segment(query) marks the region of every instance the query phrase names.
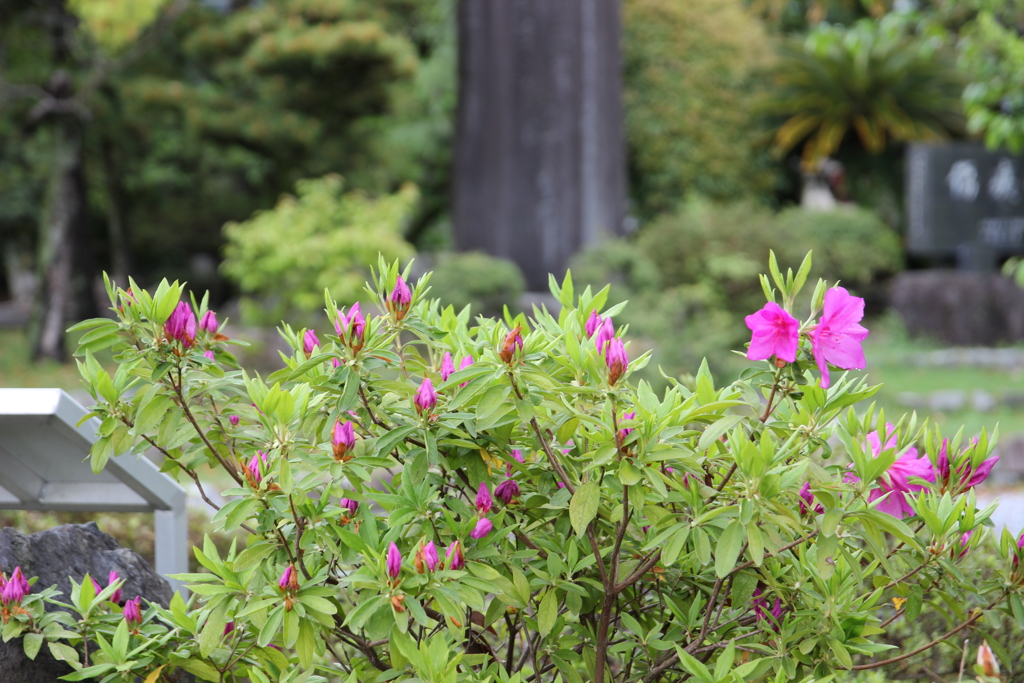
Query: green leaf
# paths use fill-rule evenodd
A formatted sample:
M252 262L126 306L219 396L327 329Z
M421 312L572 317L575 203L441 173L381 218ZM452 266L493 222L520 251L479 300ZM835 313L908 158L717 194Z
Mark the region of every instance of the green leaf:
M34 660L43 642L44 638L42 634L34 633L26 633L23 639L24 654L31 660Z
M741 548L743 544L744 530L738 519L733 519L721 534L716 548L715 559L716 575L720 578L725 578L735 566Z
M569 505L570 520L574 530L579 535L584 535L588 526L596 517L600 502L600 487L598 483L593 481L582 484L573 495Z
M545 638L551 631L557 618L558 600L554 589L550 589L545 594L539 606L537 614L538 631Z
M619 467L618 475L621 482L627 486L632 486L638 483L643 478L643 473L628 460L623 460Z
M200 655L206 659L222 641L224 628L227 621L226 616L227 606L227 602L221 602L211 613L204 624L199 639Z

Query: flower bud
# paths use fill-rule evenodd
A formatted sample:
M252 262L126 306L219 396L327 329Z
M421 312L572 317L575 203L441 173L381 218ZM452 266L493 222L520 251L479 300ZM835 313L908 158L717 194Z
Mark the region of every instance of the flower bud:
M481 517L476 524L473 530L470 534L471 538L476 539L480 539L488 535L493 530L493 524L487 517Z
M248 465L243 465L250 479L254 486L258 486L262 480L262 474L261 469L267 468L267 455L262 451L257 451L257 454L254 455Z
M18 605L30 591L30 587L22 572L18 565L0 592L0 600L6 605Z
M401 572L402 560L402 556L397 546L394 542L391 541L387 555L386 564L387 574L393 579L397 579Z
M347 498L342 498L339 502L339 506L344 509L348 509L349 516L354 516L359 508L359 502L355 500Z
M420 386L414 399L414 402L417 410L420 414L429 413L436 407L437 401L437 394L430 379L425 377Z
M599 314L595 309L589 317L585 325L585 332L587 337L591 338L602 325L604 321L604 317Z
M125 621L132 625L137 625L142 623L141 606L141 596L136 596L135 598L127 601L124 606L122 614Z
M525 463L524 457L520 449L513 449L511 452L512 457L521 464ZM511 476L513 471L513 467L509 464L506 469L506 476Z
M475 502L477 510L479 514L487 514L492 509L493 501L486 482L481 482L478 489Z
M474 361L471 355L466 355L468 356L463 357L459 365L459 371L463 370L473 365ZM469 383L467 382L463 382L458 386L464 387Z
M289 564L284 571L279 579L278 584L281 591L285 593L293 593L297 591L299 587L297 577L297 573L293 565Z
M333 431L332 444L335 459L339 461L345 461L350 460L353 456L347 454L351 451L355 444L355 437L353 425L352 421L347 421L343 424L337 420Z
M388 296L386 302L386 309L393 314L396 320L402 320L408 311L411 303L411 292L401 275L397 276L395 287Z
M814 497L810 490L810 483L806 481L799 492L800 499L799 504L800 514L806 514L813 508L815 514L821 514L825 512L822 504L814 505Z
M208 310L203 316L199 324L200 328L211 334L216 334L219 327L216 315L212 310Z
M610 340L614 338L615 332L614 326L610 317L604 317L601 322L597 330L597 334L595 338L595 347L599 353L603 353L606 345Z
M423 548L423 559L427 569L432 572L436 570L439 564L439 558L436 547L433 541L429 541Z
M982 645L979 647L977 655L977 665L982 670L982 674L987 677L995 677L999 676L1000 670L999 663L987 641L983 641Z
M238 426L238 425L240 421L240 417L234 414L229 416L229 421L232 426Z
M360 305L357 301L351 308L348 314L343 314L339 312L335 327L339 337L349 345L353 352L357 352L362 348L365 329L365 320L360 311Z
M109 598L109 601L120 604L122 597L122 588L117 588ZM116 583L120 578L116 571L113 570L109 572L108 579L108 587Z
M465 568L465 560L463 555L460 541L454 540L448 547L446 551L446 560L448 564L447 568L453 570L459 570Z
M196 335L196 319L191 307L188 303L180 301L165 323L164 329L167 337L181 342L185 348L189 348L194 344Z
M510 503L521 494L517 482L513 479L509 478L501 484L495 489L495 496L506 505L510 504Z
M203 353L204 357L212 361L215 360L215 355L213 351L212 350L208 350Z
M227 636L235 630L235 621L230 621L225 624L223 632L223 636Z
M442 381L446 381L455 371L453 360L450 352L446 352L443 358L440 371L442 379Z
M307 357L311 356L313 352L320 344L315 331L311 329L307 329L304 334L303 339L303 350Z
M502 361L507 364L511 364L516 352L523 349L524 345L521 333L522 327L518 325L507 334L502 344L499 354Z
M624 427L619 430L618 441L620 446L623 444L626 438L635 428ZM636 417L636 411L631 411L623 414L623 420L634 420Z
M628 357L621 340L614 338L607 343L605 351L605 358L609 373L608 378L609 384L614 386L628 367Z

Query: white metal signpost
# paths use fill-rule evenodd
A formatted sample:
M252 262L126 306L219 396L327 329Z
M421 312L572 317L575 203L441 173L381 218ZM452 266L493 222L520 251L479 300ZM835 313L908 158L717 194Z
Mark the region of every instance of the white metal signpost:
M102 472L93 474L88 457L100 423L95 417L78 424L89 412L61 389L0 389L0 509L66 511L153 512L155 525L155 570L164 575L188 572L188 536L185 491L146 458L130 455L111 458ZM182 590L179 582L168 579L175 590Z

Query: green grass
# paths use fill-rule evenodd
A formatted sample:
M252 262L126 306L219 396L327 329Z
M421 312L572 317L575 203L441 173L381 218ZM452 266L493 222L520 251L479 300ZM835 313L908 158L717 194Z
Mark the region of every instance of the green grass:
M30 362L30 350L27 334L22 330L6 329L0 331L0 388L41 388L52 387L61 388L67 391L77 391L83 388L77 366L73 363L63 364L49 360L34 363ZM74 340L68 339L68 348L74 350Z

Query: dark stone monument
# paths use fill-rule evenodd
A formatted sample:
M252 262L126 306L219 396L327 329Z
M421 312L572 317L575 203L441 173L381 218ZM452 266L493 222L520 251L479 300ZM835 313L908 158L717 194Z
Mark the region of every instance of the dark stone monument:
M460 0L458 10L459 40L459 96L453 186L453 219L457 246L462 251L477 250L515 261L523 271L529 289L547 291L548 273L561 277L571 256L583 246L622 232L626 203L626 172L621 93L620 23L618 0Z
M981 143L958 142L932 144L918 143L910 145L907 153L906 176L908 224L907 249L910 254L929 258L945 258L955 256L960 267L969 270L994 270L999 258L1024 252L1024 158L1002 151L989 151Z
M110 570L116 570L125 583L122 590L125 600L140 594L145 602L154 602L166 607L173 593L166 580L154 571L144 559L132 551L119 546L116 540L99 530L94 522L82 525L65 525L26 536L11 528L0 529L0 569L8 576L19 565L27 578L40 577L34 587L57 586L66 596L70 595L69 575L80 583L87 572L102 586L106 585ZM58 677L73 672L69 666L54 659L44 645L33 662L24 656L22 640L18 638L0 645L0 683L59 683Z

